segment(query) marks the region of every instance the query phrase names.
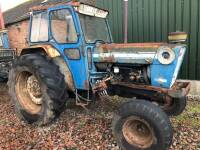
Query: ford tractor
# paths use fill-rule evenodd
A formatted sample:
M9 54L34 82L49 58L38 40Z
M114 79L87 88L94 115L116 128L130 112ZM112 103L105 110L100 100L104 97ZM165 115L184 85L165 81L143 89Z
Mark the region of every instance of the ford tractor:
M176 80L186 51L186 45L180 43L188 36L184 33L173 33L169 35L169 43L137 43L119 44L113 43L111 32L107 21L108 11L78 2L71 2L53 5L44 5L31 8L30 21L29 46L20 50L19 55L15 60L9 73L9 93L15 105L17 115L28 123L33 123L39 125L45 125L53 121L64 109L70 97L74 97L76 104L83 107L90 102L95 100L100 97L109 97L117 95L126 99L115 114L113 121L113 133L116 140L120 147L125 150L145 149L152 150L164 150L169 148L171 144L173 135L171 124L168 116L175 115L179 115L184 109L186 105L186 97L190 88L190 83L178 81Z

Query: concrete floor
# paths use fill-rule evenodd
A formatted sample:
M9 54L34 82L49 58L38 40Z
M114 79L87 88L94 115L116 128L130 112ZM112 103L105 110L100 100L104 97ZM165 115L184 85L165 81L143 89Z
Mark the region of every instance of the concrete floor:
M193 95L199 95L200 97L200 81L191 81L191 89L190 94Z

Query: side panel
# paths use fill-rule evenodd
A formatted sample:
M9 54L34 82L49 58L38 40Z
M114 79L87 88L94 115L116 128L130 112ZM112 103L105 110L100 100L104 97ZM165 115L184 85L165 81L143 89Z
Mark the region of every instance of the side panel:
M160 63L157 58L155 59L154 60L152 65L151 66L151 80L152 86L167 88L171 88L175 82L176 79L178 75L181 65L183 61L184 56L186 51L186 48L184 47L178 46L174 48L174 49L176 56L176 57L173 63L169 64L170 65L166 65L160 64Z

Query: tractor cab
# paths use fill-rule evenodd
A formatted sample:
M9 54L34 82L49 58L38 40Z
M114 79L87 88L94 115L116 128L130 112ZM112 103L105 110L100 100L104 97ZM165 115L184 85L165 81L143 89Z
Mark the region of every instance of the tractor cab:
M112 39L109 27L106 19L108 12L104 10L84 4L73 2L69 3L52 7L46 6L43 7L39 6L32 8L31 19L30 32L29 41L32 46L40 44L47 44L53 46L64 59L70 70L73 77L74 85L76 89L88 90L90 86L90 81L92 81L91 74L89 73L97 71L93 68L92 57L92 52L95 46L98 44L112 43Z

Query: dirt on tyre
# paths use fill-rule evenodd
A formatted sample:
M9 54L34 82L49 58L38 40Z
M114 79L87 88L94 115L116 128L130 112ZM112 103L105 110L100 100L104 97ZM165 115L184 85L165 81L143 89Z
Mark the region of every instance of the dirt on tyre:
M179 115L184 111L187 104L187 98L185 95L185 97L174 99L173 100L171 105L165 108L162 109L167 113L168 116L177 116Z
M143 100L135 100L124 103L119 110L115 115L113 121L113 133L116 140L120 147L124 150L136 150L140 149L149 150L168 150L172 142L173 136L172 126L168 117L159 107L147 101Z
M27 54L21 56L15 60L11 69L9 73L9 82L8 80L9 93L14 103L16 112L19 118L29 123L34 123L38 125L46 125L51 122L57 117L58 117L65 107L66 102L68 97L67 88L64 80L64 76L60 73L58 65L55 65L51 59L45 56L38 54Z

